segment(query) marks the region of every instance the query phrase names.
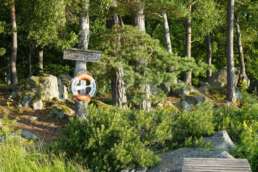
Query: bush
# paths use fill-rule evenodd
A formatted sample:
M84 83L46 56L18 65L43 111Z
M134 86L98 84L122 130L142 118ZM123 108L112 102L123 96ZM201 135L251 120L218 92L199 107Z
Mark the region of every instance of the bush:
M236 149L232 152L235 157L247 158L252 166L253 172L258 170L257 162L258 156L258 140L257 142L258 134L258 106L257 99L245 93L244 100L241 108L235 107L230 107L226 106L219 108L215 111L214 119L216 127L219 131L223 129L228 131L233 140L237 145Z
M203 103L203 104L198 105L191 111L185 111L175 114L174 119L172 124L173 138L173 142L175 142L180 145L184 143L185 141L189 141L189 139L195 142L194 140L197 139L201 138L203 136L212 134L214 132L213 117L213 107L211 104L207 103Z
M119 110L114 108L98 109L90 105L89 109L87 119L83 120L72 120L64 130L62 138L58 140L55 149L65 152L68 157L72 157L81 162L89 165L90 169L94 171L120 171L121 169L125 169L139 167L148 167L153 165L158 162L158 158L154 153L154 148L158 146L164 146L165 142L171 138L171 115L165 111L158 111L147 113L140 111Z

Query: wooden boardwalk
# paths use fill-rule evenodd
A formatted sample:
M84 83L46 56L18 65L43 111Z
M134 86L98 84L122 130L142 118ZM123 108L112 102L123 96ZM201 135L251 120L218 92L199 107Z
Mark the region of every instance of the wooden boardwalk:
M210 158L184 158L182 172L251 172L251 169L249 164L247 160L245 159L228 159Z

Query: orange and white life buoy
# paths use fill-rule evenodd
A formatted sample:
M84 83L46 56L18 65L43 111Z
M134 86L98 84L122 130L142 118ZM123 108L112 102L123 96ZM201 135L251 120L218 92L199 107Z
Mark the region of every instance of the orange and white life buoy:
M79 75L72 80L72 92L75 99L79 101L90 102L91 98L95 95L96 89L96 84L94 79L93 78L93 77L86 73ZM89 84L90 83L91 84L87 85L87 80Z

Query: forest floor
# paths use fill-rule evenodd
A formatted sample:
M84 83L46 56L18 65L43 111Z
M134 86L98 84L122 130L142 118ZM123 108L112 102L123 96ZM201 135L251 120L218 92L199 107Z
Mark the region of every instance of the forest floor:
M45 114L47 114L45 110L39 111L34 111L33 109L27 108L17 108L12 102L8 102L8 91L6 90L0 90L0 119L6 117L9 119L15 120L16 122L16 126L18 129L25 130L29 131L36 135L40 140L44 142L48 142L56 138L60 132L60 129L65 125L64 121L57 120L53 119L51 119Z

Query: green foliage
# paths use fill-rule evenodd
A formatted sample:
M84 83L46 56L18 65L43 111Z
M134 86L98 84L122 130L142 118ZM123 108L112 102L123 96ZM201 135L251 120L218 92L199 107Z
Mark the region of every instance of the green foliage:
M216 128L220 130L224 129L228 131L233 140L237 143L237 149L233 152L235 156L248 159L252 166L253 171L257 171L258 167L257 168L258 144L257 140L258 134L258 104L257 99L245 93L244 98L244 102L242 108L232 107L225 106L217 109L214 116Z
M218 26L222 24L224 18L223 13L218 7L218 6L214 0L207 0L203 1L198 1L195 6L198 6L194 8L192 16L193 16L193 20L194 24L193 29L195 34L199 36L195 36L194 39L196 40L201 39L202 41L204 37L212 33L214 29Z
M4 32L4 26L2 22L0 20L0 34ZM4 55L6 50L5 49L0 47L0 56Z
M42 0L37 0L34 5L33 8L33 16L32 20L29 25L30 26L29 39L30 39L36 42L37 46L42 48L50 44L55 45L62 48L67 48L76 43L77 39L76 35L72 32L70 33L66 33L65 31L66 18L65 14L66 2L65 0L50 0L46 1Z
M142 101L144 95L140 87L146 83L150 83L152 86L157 88L156 91L157 95L161 95L161 90L157 89L161 83L173 81L181 73L190 69L193 69L197 75L203 72L204 66L202 62L198 66L194 59L180 57L175 54L170 54L163 48L161 46L158 40L153 39L150 35L143 33L134 27L126 26L121 27L116 25L111 31L109 30L99 38L99 42L97 42L99 49L103 51L103 57L93 72L102 77L98 80L107 80L107 78L112 78L113 70L118 68L119 66L123 67L125 75L123 78L126 84L127 92L130 98L129 101L134 105ZM106 81L106 84L100 84L105 85L110 81Z
M62 74L66 73L70 73L71 69L71 67L67 65L57 64L50 64L46 66L44 70L45 70L45 73L48 73L56 76L60 76Z
M202 103L204 104L197 105L193 110L189 111L180 112L176 114L175 114L173 123L172 124L173 137L173 141L178 143L181 144L190 139L194 143L196 139L199 139L200 137L212 134L214 132L213 115L213 107L211 104L207 103Z
M62 138L57 143L57 149L66 152L67 157L72 157L84 163L89 164L90 169L94 171L118 171L122 169L139 167L146 167L153 166L158 161L158 157L153 152L157 146L164 146L165 142L171 138L171 113L164 111L156 111L151 113L145 113L142 111L135 111L121 110L114 108L96 109L95 107L91 106L88 111L87 119L83 120L72 120L64 130Z

